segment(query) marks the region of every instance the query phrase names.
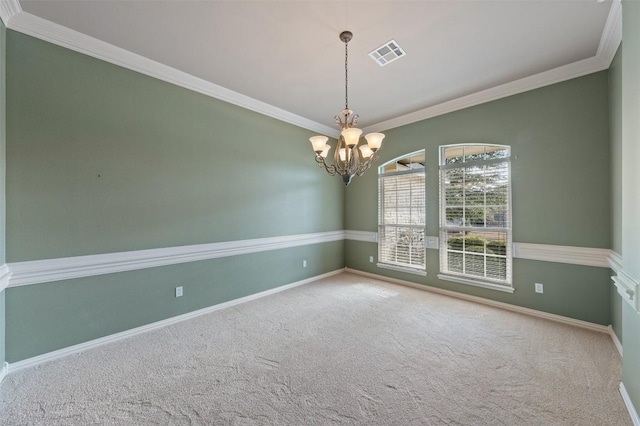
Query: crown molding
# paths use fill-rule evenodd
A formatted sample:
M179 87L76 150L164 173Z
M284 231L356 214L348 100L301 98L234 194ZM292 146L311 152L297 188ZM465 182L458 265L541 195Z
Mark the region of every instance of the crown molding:
M363 133L384 131L460 110L532 90L600 71L608 68L607 64L596 56L589 58L504 84L423 109L398 117L375 124L363 129Z
M9 23L14 16L22 12L22 9L20 5L18 0L0 0L0 18L4 22L5 27L9 27Z
M8 21L7 28L96 58L211 97L218 99L296 126L335 137L338 133L336 129L313 121L290 112L199 78L192 75L105 42L26 12L21 12L13 15Z
M10 276L7 287L13 287L122 272L191 262L260 252L344 240L344 231L323 232L214 243L112 253L9 263L7 265Z
M371 125L363 129L363 133L384 131L467 108L532 90L608 69L622 40L622 9L620 0L613 0L610 9L596 55L592 57L537 74L491 88L423 109L398 117Z
M0 0L0 16L8 28L135 71L202 94L212 97L302 128L321 133L335 138L339 135L336 129L308 119L199 78L52 22L22 11L17 0ZM387 130L510 96L539 88L607 69L610 65L622 38L622 16L620 0L613 0L596 55L586 59L465 96L371 125L363 129L364 133Z
M613 0L610 9L596 55L609 66L613 60L622 40L622 9L621 0Z

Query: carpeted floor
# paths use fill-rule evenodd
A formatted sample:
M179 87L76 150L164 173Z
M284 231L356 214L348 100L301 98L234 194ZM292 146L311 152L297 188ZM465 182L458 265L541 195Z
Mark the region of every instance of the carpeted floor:
M196 425L317 425L334 424L413 425L632 425L618 390L620 358L607 335L349 274L340 275L217 312L8 375L0 391L0 425L145 425L149 424Z

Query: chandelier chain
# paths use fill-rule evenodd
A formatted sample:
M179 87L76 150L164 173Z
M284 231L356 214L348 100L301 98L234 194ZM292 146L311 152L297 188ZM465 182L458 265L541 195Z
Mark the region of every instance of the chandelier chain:
M348 109L348 41L345 41L345 109L349 110Z
M360 176L378 159L378 152L385 134L377 133L372 133L365 135L367 144L358 146L362 130L357 128L358 115L349 110L348 99L348 44L353 35L350 31L343 31L339 36L341 41L345 42L345 57L344 61L345 79L345 109L335 116L334 120L340 131L332 156L334 164L328 164L326 160L331 149L326 136L314 136L310 138L315 154L315 160L320 168L324 168L330 176L340 175L345 185L349 184L354 176Z

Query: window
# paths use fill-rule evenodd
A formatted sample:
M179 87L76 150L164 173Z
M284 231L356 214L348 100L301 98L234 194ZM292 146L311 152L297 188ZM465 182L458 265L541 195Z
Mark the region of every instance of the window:
M443 146L440 153L440 269L442 274L440 278L507 291L513 291L511 284L511 209L510 150L509 146L493 145L466 144Z
M379 167L379 177L378 182L379 194L379 221L378 266L386 268L425 275L425 171L424 167L425 159L425 152L421 150L391 161Z

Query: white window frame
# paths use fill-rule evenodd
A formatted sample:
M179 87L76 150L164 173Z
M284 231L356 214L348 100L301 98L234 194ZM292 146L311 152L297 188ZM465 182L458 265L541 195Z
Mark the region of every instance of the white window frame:
M426 207L426 179L425 168L412 170L407 170L392 172L385 172L385 167L406 158L416 156L421 154L425 156L425 150L419 150L393 159L378 167L378 260L377 267L426 276ZM421 174L425 180L425 184L422 188L422 197L423 205L415 207L425 212L422 218L422 224L403 224L386 222L384 217L383 202L384 194L383 179L394 178L405 176L409 177ZM384 227L409 228L413 230L421 230L423 237L421 250L423 251L423 264L413 264L396 261L390 261L384 253L386 249L383 234L385 236ZM412 196L411 209L414 206Z
M440 273L437 278L475 286L513 293L512 278L512 261L513 257L512 244L512 206L511 197L512 187L510 153L512 147L504 145L484 143L471 143L467 144L456 144L440 146L439 176L440 200ZM485 222L484 227L471 226L464 223L455 225L446 223L446 171L457 168L465 169L467 168L501 163L506 163L508 180L506 201L507 205L506 216L506 226L499 227L493 226L488 227ZM467 273L449 270L449 249L447 239L447 231L474 232L485 231L506 233L505 242L505 253L504 257L506 270L504 280L486 277L486 259L493 255L487 254L487 244L485 239L484 252L484 258L485 276L483 277ZM477 160L462 163L446 164L445 148L494 147L508 150L508 156L501 158ZM483 208L487 206L485 197ZM463 249L462 253L471 253Z

